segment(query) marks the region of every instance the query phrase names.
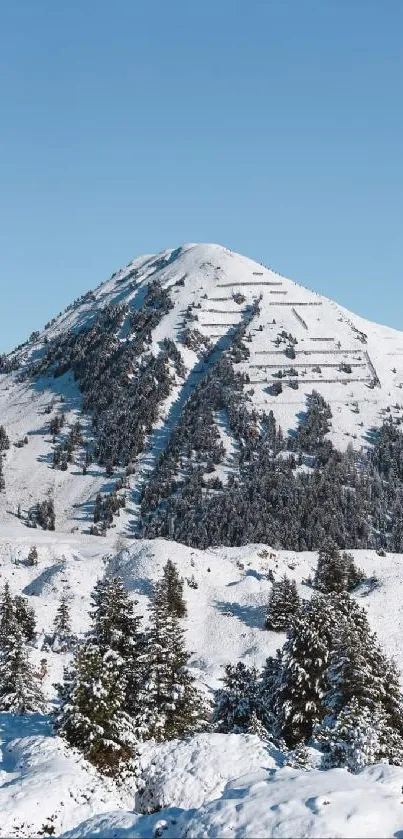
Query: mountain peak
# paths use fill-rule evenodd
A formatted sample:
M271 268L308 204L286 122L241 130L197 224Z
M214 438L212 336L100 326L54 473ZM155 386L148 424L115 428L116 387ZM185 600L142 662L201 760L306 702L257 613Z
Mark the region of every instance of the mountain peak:
M138 519L142 494L153 469L203 382L216 370L222 388L242 388L242 410L254 416L255 433L259 433L260 418L272 413L285 434L294 434L313 391L319 392L331 409L333 417L327 438L338 448L367 446L371 427L380 425L387 410L398 417L403 385L403 334L363 320L332 301L219 244L187 243L182 246L135 258L92 291L83 295L8 358L9 374L0 376L0 420L10 431L14 444L5 464L6 488L2 513L39 494L52 493L62 511L62 520L71 525L77 520L75 509L111 482L105 479L105 468L132 467L135 475L130 479L132 522ZM53 443L43 414L57 415L61 410L70 430L77 421L86 429L85 441L94 463L82 474L71 469L53 431ZM221 443L218 466L208 465L219 482L236 473L239 445L231 431L227 410L213 412L211 433ZM228 367L215 367L220 360L232 363L235 377L228 382ZM29 439L29 447L20 447L20 440ZM57 470L51 468L57 449Z

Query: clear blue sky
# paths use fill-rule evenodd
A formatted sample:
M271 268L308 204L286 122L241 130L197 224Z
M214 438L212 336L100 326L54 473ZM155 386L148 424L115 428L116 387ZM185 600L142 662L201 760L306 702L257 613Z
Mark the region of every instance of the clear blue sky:
M402 221L403 217L402 109L403 65L403 0L107 0L0 0L0 351L12 347L83 292L99 283L132 257L190 241L215 241L244 253L370 317L403 329Z

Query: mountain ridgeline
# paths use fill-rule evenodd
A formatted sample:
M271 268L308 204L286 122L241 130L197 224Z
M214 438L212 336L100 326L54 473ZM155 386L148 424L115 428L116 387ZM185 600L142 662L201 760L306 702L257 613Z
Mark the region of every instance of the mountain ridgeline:
M0 418L0 489L5 494L18 460L8 460L7 408L19 387L62 396L49 402L47 425L39 431L47 442L46 468L67 473L75 483L96 468L100 477L98 489L77 492L92 519L90 531L101 534L123 516L124 528L135 537L167 537L198 548L264 542L276 547L300 551L318 549L329 536L341 548L376 548L403 552L403 461L402 410L397 399L402 383L403 334L365 323L331 302L220 246L187 246L135 261L97 289L82 298L13 353L1 360L0 373L9 390ZM71 412L69 402L68 382L75 382L80 404ZM23 441L13 441L21 460L26 450ZM30 527L38 523L31 508L25 516ZM63 508L63 485L55 509Z

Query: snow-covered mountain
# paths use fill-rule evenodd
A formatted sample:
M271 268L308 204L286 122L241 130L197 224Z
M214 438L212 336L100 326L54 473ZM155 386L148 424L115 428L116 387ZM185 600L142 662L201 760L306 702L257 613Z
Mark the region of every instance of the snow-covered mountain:
M323 770L318 749L308 748L306 765L300 766L294 753L270 742L267 733L205 732L159 743L149 740L139 743L142 789L133 778L123 785L104 775L53 731L49 713L55 706L55 686L90 627L91 593L100 578L120 576L147 628L156 583L168 559L173 560L183 580L187 614L183 622L190 669L198 689L210 700L222 681L223 665L240 662L259 671L285 640L285 633L265 629L267 605L274 584L289 576L309 609L319 549L329 533L341 548L350 548L361 574L351 596L365 610L383 648L403 674L402 616L403 496L403 333L369 322L267 268L218 245L189 245L136 259L72 305L8 356L0 358L0 592L9 584L12 597L23 596L36 617L36 634L25 644L46 701L40 712L20 715L0 710L0 836L183 837L293 836L403 836L402 813L403 766L378 763L352 775L346 767ZM66 648L48 641L62 597L69 610L73 640Z
M135 473L129 477L130 492L126 509L115 523L120 531L138 524L140 495L182 414L184 405L222 353L241 340L245 350L238 353L234 369L245 376L244 394L248 409L273 414L285 434L296 427L312 390L320 392L333 411L329 438L339 448L367 446L370 429L380 425L388 410L396 417L402 416L403 358L403 333L368 322L331 301L283 277L272 270L218 245L190 245L135 259L92 292L87 293L3 361L3 370L18 364L18 370L0 376L0 420L12 441L4 462L5 492L0 495L0 515L3 520L16 512L19 503L24 511L50 493L54 498L59 528L80 527L89 520L96 493L111 488L111 479L105 477L105 463L93 462L85 475L81 474L84 451L79 445L72 464L64 471L51 469L54 445L48 422L60 411L65 415L65 430L79 418L88 441L93 439L90 410L83 410L83 392L68 363L64 375L53 378L51 365L40 366L52 346L90 328L110 306L122 313L108 327L111 342L101 350L106 357L121 351L124 377L135 379L140 362L151 355L158 358L167 340L174 342L180 359L169 358L170 386L158 394L144 428L145 439L125 461L134 461ZM222 479L238 469L239 444L230 427L225 410L215 412L214 421L226 453L212 473ZM146 299L151 284L156 284L156 299ZM38 371L30 377L20 377L35 363ZM138 345L139 332L146 335L145 343ZM151 385L156 371L150 369Z

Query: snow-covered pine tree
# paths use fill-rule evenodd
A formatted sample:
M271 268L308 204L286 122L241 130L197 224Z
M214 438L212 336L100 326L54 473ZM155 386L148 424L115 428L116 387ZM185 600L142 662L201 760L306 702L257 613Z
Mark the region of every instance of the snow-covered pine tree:
M71 634L71 628L70 613L66 595L61 595L59 606L58 606L53 624L54 631L61 637L69 637Z
M72 665L65 671L63 684L57 686L61 703L54 716L54 728L69 744L78 748L90 762L94 764L104 775L121 776L127 771L136 773L138 755L133 721L123 709L126 689L123 662L117 653L110 650L103 655L98 647L89 640L76 651Z
M8 648L10 641L14 635L15 623L20 627L24 640L29 642L33 640L35 636L36 621L34 609L29 606L28 600L20 595L12 596L8 582L4 586L0 596L0 649Z
M183 592L184 590L184 581L179 575L176 567L170 558L164 566L161 583L167 600L168 607L172 614L180 619L185 617L187 613L186 605Z
M133 602L128 593L120 577L106 577L98 581L92 595L93 610L92 614L93 626L90 635L94 644L98 646L103 655L109 650L114 650L122 659L126 686L124 709L135 718L138 714L138 695L144 680L144 655L145 637L140 628L141 616L135 615Z
M259 682L259 716L265 728L273 739L278 740L281 738L281 718L279 704L279 693L282 680L282 668L283 666L281 650L277 650L276 657L269 656L266 660Z
M325 723L317 733L317 738L324 746L323 768L346 767L352 772L357 772L365 766L380 761L381 757L380 735L383 721L378 712L370 711L368 707L362 706L357 698L353 698L348 706L343 707L336 718L326 718Z
M295 747L300 741L309 741L314 727L324 714L322 701L326 685L325 676L332 650L332 615L328 608L327 599L316 594L309 602L303 604L287 633L287 640L283 649L282 673L277 696L277 704L282 735L288 747Z
M334 634L334 647L326 676L327 687L323 699L325 715L322 725L317 727L316 734L331 765L341 765L342 755L340 740L346 727L350 726L365 733L365 726L372 717L372 728L376 724L376 749L373 738L365 741L364 734L348 735L355 749L359 740L362 753L360 761L373 762L380 760L400 764L403 757L403 712L398 675L395 664L383 654L376 636L371 632L365 611L345 593L334 598L333 605L337 617ZM366 751L369 742L373 753L371 760Z
M9 583L7 581L2 590L0 600L0 649L6 648L9 643L9 639L13 634L15 623L15 615L14 600L11 594Z
M287 628L299 609L300 601L295 580L290 580L285 574L279 582L273 582L269 598L265 623L265 628L274 631L283 631Z
M159 740L172 739L200 729L204 724L206 716L206 707L204 699L195 686L195 681L187 666L190 656L185 647L183 630L177 617L168 606L164 581L160 580L156 585L151 611L150 626L147 637L147 646L142 658L145 676L144 682L138 698L138 707L140 713L136 720L143 737Z
M0 710L20 714L25 714L31 712L41 712L44 708L44 698L40 686L38 675L30 663L23 636L20 626L15 622L10 628L7 644L3 646L0 655Z
M37 549L35 545L34 545L30 548L27 559L27 564L30 566L34 566L38 564L38 553Z
M336 545L331 539L326 539L319 551L317 567L314 578L314 587L324 593L340 593L344 591L351 591L363 578L363 574L355 565L353 556L345 551L341 554Z
M55 652L64 651L68 650L71 646L74 639L71 626L70 613L66 595L62 595L55 616L53 623L53 631L50 639L46 639Z
M314 587L323 593L340 592L347 590L347 570L341 556L337 546L331 539L327 539L319 551L317 567L314 578Z
M30 642L34 640L36 633L36 620L34 608L29 606L28 600L20 595L16 595L14 598L14 610L15 618L20 627L27 642Z
M246 733L251 727L253 715L258 716L259 704L258 674L255 667L249 668L241 661L234 665L228 663L225 667L225 674L222 678L223 686L215 692L215 705L213 713L213 725L216 731L224 733Z

